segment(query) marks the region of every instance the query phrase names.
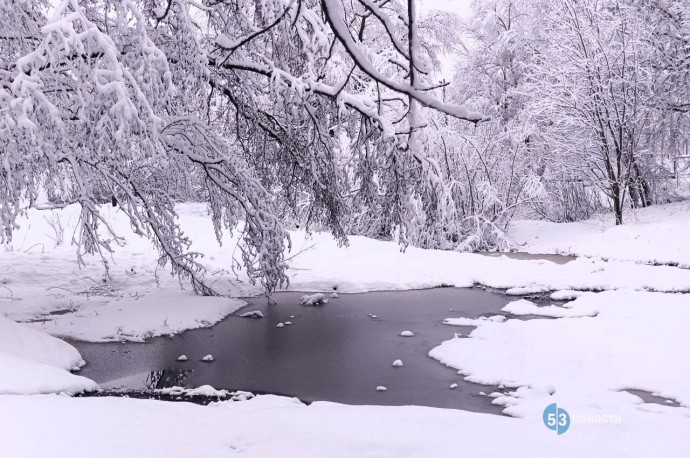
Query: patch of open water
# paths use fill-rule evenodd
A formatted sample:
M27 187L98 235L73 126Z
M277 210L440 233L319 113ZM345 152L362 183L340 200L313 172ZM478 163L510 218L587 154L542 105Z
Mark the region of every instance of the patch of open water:
M304 293L286 292L274 294L276 305L268 305L264 297L245 299L249 305L210 328L188 331L173 338L165 337L151 339L144 343L101 343L73 342L87 362L80 374L95 380L104 388L142 390L176 385L192 388L207 384L219 389L239 390L295 396L307 402L322 400L351 404L394 405L418 405L459 409L499 414L503 408L491 404L492 398L478 393L488 394L499 389L464 381L462 375L427 356L432 348L460 333L464 336L473 328L444 325L441 321L450 317L475 318L503 313L500 308L517 298L475 288L438 288L423 290L342 294L322 306L304 306L299 299ZM265 318L242 318L239 314L255 310L261 311ZM414 332L414 337L401 337L400 333L407 330ZM214 362L200 361L207 354L213 354ZM176 360L182 353L189 358L185 363ZM393 367L392 362L402 359L403 367ZM388 391L378 392L376 386L385 386ZM292 323L278 329L277 323Z

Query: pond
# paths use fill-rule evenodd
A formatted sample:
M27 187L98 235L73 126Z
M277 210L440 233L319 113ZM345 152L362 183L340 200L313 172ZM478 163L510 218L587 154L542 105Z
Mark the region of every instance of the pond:
M320 306L303 306L300 299L303 293L285 292L274 294L276 305L267 305L265 298L245 298L249 305L210 328L191 330L173 338L165 337L151 339L144 343L97 343L73 342L87 362L81 373L107 388L122 388L137 390L174 385L192 387L208 384L216 388L295 396L306 402L321 400L352 404L395 405L418 405L494 413L500 413L502 408L491 404L492 398L478 394L494 392L497 388L467 382L454 370L427 356L431 349L458 333L465 336L473 328L444 325L442 321L450 316L475 318L503 313L500 308L516 298L476 288L437 288L399 292L376 292L361 294L343 294ZM261 311L265 318L243 318L239 314L256 310ZM214 362L200 361L207 354L213 354ZM399 336L405 330L413 331L414 337ZM185 363L176 360L182 353L189 358ZM403 367L393 367L392 362L402 359ZM386 386L387 392L376 391L377 386ZM290 325L275 327L289 321Z

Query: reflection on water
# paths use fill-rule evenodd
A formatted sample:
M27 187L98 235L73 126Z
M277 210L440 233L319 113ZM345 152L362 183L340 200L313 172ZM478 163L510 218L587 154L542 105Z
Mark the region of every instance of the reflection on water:
M175 387L177 386L181 387L185 387L184 381L186 380L193 371L191 370L174 370L166 369L164 370L157 370L149 372L144 383L146 388L152 390Z
M124 390L137 391L150 391L178 386L185 387L191 387L188 379L195 371L191 369L161 369L152 370L146 367L146 370L105 381L98 383L104 391L120 391ZM118 372L123 367L111 367L111 370Z

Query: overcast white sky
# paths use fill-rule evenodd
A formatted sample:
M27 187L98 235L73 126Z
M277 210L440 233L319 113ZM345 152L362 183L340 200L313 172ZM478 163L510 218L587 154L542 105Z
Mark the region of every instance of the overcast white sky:
M425 10L433 9L451 11L463 16L469 15L470 9L470 4L471 0L420 0L421 7Z

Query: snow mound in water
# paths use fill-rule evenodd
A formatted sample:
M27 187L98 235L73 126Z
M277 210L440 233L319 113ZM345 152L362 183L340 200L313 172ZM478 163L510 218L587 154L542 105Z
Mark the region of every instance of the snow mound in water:
M306 305L312 306L314 305L327 304L328 300L323 293L316 293L311 295L305 295L301 297L301 304Z
M550 296L550 299L558 301L568 301L573 300L581 296L583 293L579 291L571 290L561 290L553 292Z
M163 395L176 396L183 396L196 397L200 396L207 397L214 397L222 399L228 398L233 401L242 401L250 399L254 397L254 393L243 391L230 391L222 389L220 390L216 389L210 385L203 385L193 389L176 386L172 387L159 389L155 389L154 393Z
M561 318L570 317L578 317L593 316L596 314L596 310L576 310L553 305L543 306L538 306L531 302L523 299L509 303L503 307L503 311L516 315L535 315Z
M477 319L473 319L464 317L454 318L448 318L444 319L443 324L458 326L479 326L484 324L493 322L498 323L506 321L506 317L502 315L495 315L488 317L481 317Z

